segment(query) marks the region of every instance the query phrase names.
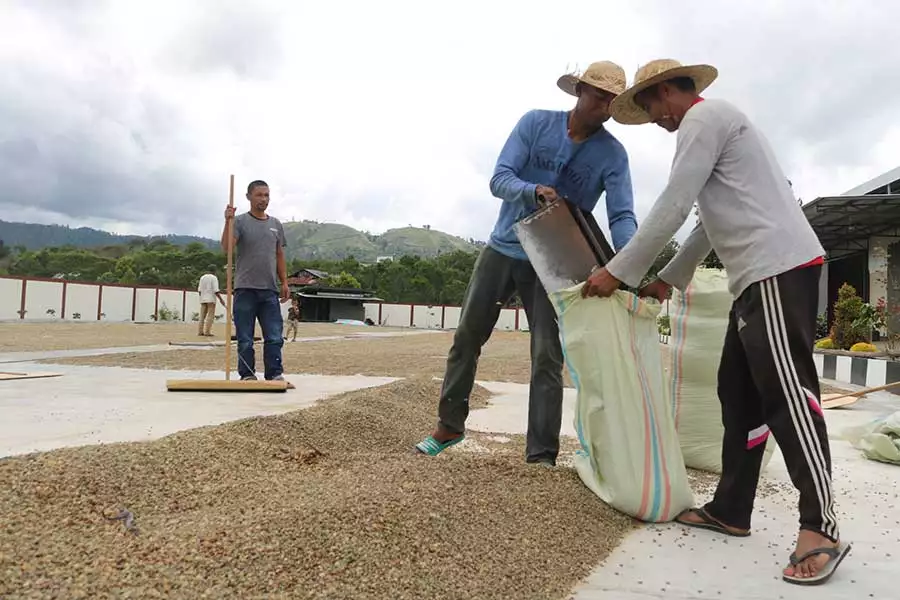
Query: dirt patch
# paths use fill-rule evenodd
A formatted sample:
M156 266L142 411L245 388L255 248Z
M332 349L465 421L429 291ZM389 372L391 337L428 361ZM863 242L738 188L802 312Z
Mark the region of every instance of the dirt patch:
M444 377L447 353L452 345L453 332L441 332L383 338L284 343L283 358L286 373L297 373L335 375L357 375L406 377L421 375ZM224 347L207 350L173 350L145 353L134 353L61 359L52 359L51 363L158 369L193 370L222 370ZM523 383L530 382L530 338L526 332L495 332L484 348L478 364L477 378L481 380ZM256 359L258 371L262 368L261 346L257 345ZM237 369L237 352L233 352L232 368ZM566 373L563 384L571 386L571 381Z
M548 469L524 464L520 438L472 434L472 439L492 451L477 453L455 448L435 458L413 455L409 449L433 425L437 382L421 378L343 395L306 410L179 433L156 441L65 449L0 461L0 514L5 515L0 545L0 596L6 598L101 597L184 598L421 598L449 596L468 598L563 598L634 526L634 522L597 501L570 469ZM134 519L111 520L123 510L129 510ZM485 391L476 388L475 403L483 406Z
M98 348L166 344L172 341L187 342L225 340L225 325L221 323L214 324L212 331L215 337L198 337L196 323L115 323L62 321L49 323L0 323L0 352L31 352L35 351ZM392 331L398 331L394 328L370 327L330 324L300 323L297 337L309 337ZM257 336L262 335L257 327Z

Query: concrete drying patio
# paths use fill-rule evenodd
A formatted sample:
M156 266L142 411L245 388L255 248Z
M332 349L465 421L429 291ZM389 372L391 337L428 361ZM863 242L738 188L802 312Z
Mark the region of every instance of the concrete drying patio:
M854 545L828 585L804 588L782 582L781 572L794 545L797 526L797 499L780 452L775 453L762 478L780 483L778 491L763 495L757 501L752 536L741 540L672 524L648 525L630 534L594 572L573 591L573 600L727 599L738 600L885 598L896 597L892 579L900 552L900 467L868 460L840 436L842 430L900 410L900 398L889 392L875 392L846 409L826 411L833 461L835 495L844 538ZM489 408L470 413L470 428L501 433L524 433L527 421L528 387L520 384L478 382L496 394ZM566 389L564 397L563 435L574 435L573 416L576 390ZM863 388L840 384L855 391Z
M796 529L795 496L778 452L764 474L765 479L780 482L785 490L759 499L753 535L745 539L726 538L673 525L649 525L634 532L572 592L577 600L632 600L662 598L735 600L879 598L896 597L892 576L900 550L900 468L869 461L839 437L842 429L900 409L900 401L890 393L875 393L847 409L826 411L832 437L838 513L846 540L853 543L853 549L829 584L809 590L781 582L780 573L792 548ZM65 366L22 362L33 358L20 356L4 370L63 373L63 377L1 382L0 389L0 457L66 446L155 439L176 431L258 415L277 414L310 406L318 400L342 392L385 384L396 379L388 377L339 377L287 375L298 388L285 394L175 393L165 391L166 378L221 377L221 373L166 372L112 367ZM473 411L470 420L471 429L501 433L525 433L529 388L521 384L478 382L496 394L487 409ZM571 435L575 391L568 389L565 394L563 434Z
M888 392L875 392L847 409L826 411L833 460L834 486L843 539L852 543L852 549L827 585L806 588L782 582L781 572L794 545L797 527L796 497L780 453L776 452L762 479L779 482L785 490L761 497L756 504L752 535L747 538L733 538L671 524L647 526L632 533L574 592L574 600L648 600L652 598L754 600L897 598L894 578L900 544L900 467L868 460L839 436L843 429L900 410L900 400Z
M352 376L344 377L292 375L288 378L297 388L285 393L167 392L165 384L166 379L224 379L224 373L177 371L156 371L110 367L90 367L25 363L15 363L11 371L64 373L61 377L1 382L0 387L0 412L4 417L0 422L0 457L62 447L116 442L153 440L186 429L219 424L248 417L278 414L311 406L317 401L338 394L392 382L397 378Z

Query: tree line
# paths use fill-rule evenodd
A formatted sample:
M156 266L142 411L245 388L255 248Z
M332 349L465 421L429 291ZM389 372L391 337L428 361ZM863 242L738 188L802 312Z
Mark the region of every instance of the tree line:
M17 248L12 251L0 241L0 271L19 276L51 278L56 277L74 281L164 286L195 289L200 277L207 272L214 272L224 288L226 257L221 251L196 242L181 246L162 240L136 240L125 244L91 249L68 246L28 250ZM364 264L352 257L341 260L289 260L288 273L294 273L302 269L313 269L327 272L330 276L324 284L339 287L358 287L372 292L387 302L460 305L479 251L468 252L460 250L429 258L409 255L373 264ZM672 258L679 248L678 242L672 239L662 253L647 276L651 277ZM703 263L707 266L722 268L713 252Z

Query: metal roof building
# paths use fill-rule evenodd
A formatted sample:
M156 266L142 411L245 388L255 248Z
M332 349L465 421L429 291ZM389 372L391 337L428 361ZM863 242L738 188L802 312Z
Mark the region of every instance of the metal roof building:
M817 198L803 206L803 210L827 252L827 260L820 289L820 310L827 313L831 322L833 304L840 286L846 282L853 286L864 300L874 303L883 297L890 306L900 306L900 201L900 166L839 195ZM894 330L900 331L900 323L894 323Z

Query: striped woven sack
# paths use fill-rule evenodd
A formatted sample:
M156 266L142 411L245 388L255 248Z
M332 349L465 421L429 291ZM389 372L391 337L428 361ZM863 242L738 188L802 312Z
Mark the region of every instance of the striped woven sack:
M609 298L581 298L579 285L550 294L558 319L565 362L577 391L575 426L581 448L575 456L575 467L584 484L608 505L632 517L649 522L667 522L694 503L677 436L658 337L657 319L662 305L645 301L621 289Z

